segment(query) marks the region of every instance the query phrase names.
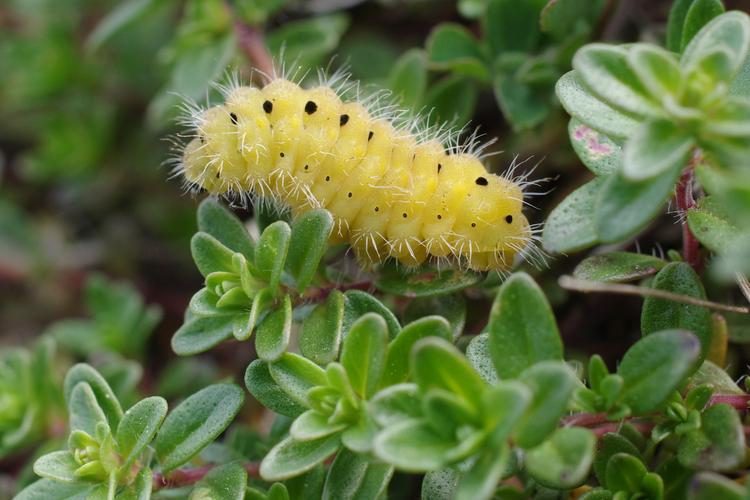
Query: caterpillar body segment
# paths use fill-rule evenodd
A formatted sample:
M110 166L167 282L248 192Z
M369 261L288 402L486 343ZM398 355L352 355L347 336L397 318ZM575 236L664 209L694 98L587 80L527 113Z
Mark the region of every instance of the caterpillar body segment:
M328 85L306 90L285 79L274 79L263 88L239 87L230 90L225 103L205 110L195 117L196 137L185 146L180 167L187 181L215 194L270 198L288 205L295 215L318 207L330 210L336 223L331 240L349 242L361 263L371 266L391 257L408 266L418 265L430 258L454 258L473 270L506 270L531 242L533 233L523 213L523 188L509 179L488 173L478 157L463 148L446 148L440 138L430 138L394 123L390 117L371 114L361 101L344 102Z

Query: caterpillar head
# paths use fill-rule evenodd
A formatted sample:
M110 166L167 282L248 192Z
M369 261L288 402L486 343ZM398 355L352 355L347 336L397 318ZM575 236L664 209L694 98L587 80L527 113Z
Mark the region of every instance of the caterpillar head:
M454 230L460 240L471 242L472 248L468 254L471 267L478 270L502 268L507 268L512 264L514 255L525 248L531 235L528 219L522 214L523 202L523 194L521 188L503 177L487 173L483 173L474 178L456 223Z

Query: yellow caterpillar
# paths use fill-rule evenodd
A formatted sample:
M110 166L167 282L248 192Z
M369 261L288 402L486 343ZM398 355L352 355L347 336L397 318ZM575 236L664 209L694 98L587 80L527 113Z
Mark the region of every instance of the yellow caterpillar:
M534 232L522 212L523 192L520 182L488 173L472 147L444 147L439 133L421 133L412 126L398 126L394 113L376 109L358 100L344 102L329 84L307 89L280 77L261 88L237 86L226 90L226 103L193 113L191 120L196 134L184 149L179 168L188 182L214 194L268 197L290 206L294 214L321 207L331 212L336 223L332 241L349 241L359 261L372 266L391 256L409 267L421 264L428 258L454 258L473 270L507 270L530 242Z

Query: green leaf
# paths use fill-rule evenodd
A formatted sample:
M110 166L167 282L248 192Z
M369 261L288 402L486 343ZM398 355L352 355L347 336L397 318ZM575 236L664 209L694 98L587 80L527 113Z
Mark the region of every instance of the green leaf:
M406 322L413 322L421 318L433 315L434 311L439 311L441 316L447 320L450 326L451 332L451 338L454 342L462 335L466 319L466 301L462 294L451 294L438 296L418 298L410 301L403 313L403 320Z
M129 0L119 4L101 20L86 41L87 49L92 52L97 50L110 39L125 28L141 19L146 14L152 10L156 3L152 0Z
M645 465L637 458L631 455L623 453L617 453L611 457L607 464L606 471L606 483L609 490L615 492L623 492L633 494L641 492L641 483L647 472Z
M274 303L272 292L267 287L259 291L252 300L252 305L249 313L245 314L238 314L233 317L233 323L232 332L234 337L240 341L247 340L252 334L259 320Z
M639 126L640 122L618 111L593 95L583 84L580 75L577 71L570 71L561 77L556 84L556 93L562 105L570 115L589 127L604 134L612 139L626 139L632 135Z
M107 418L104 412L98 403L96 396L91 386L85 382L79 382L67 399L69 415L69 426L72 431L77 430L81 430L93 436L96 432L97 423L107 423Z
M542 360L562 360L563 348L553 312L544 294L531 277L524 273L516 273L506 280L500 288L493 304L487 328L489 332L489 348L495 369L501 379L518 377L525 369Z
M455 447L456 443L440 435L425 420L406 420L383 429L377 436L374 443L374 451L378 457L402 470L412 472L424 472L441 468L446 464L446 457Z
M577 380L569 367L563 361L541 361L527 369L519 375L518 380L528 386L532 393L532 400L529 408L514 429L513 434L514 443L523 448L532 448L537 446L547 438L555 429L560 419L566 411Z
M198 317L185 323L176 331L171 340L171 346L173 351L180 356L185 356L192 355L206 351L232 336L234 327L234 322L237 315L223 315L219 316Z
M598 242L594 208L600 192L607 181L608 177L600 177L592 180L577 189L570 194L551 212L543 229L543 247L550 252L562 253L576 251L593 245Z
M338 47L342 36L346 31L349 25L348 17L342 13L327 15L321 15L297 21L287 22L280 27L270 32L266 38L266 44L279 61L283 59L289 67L296 65L307 69L320 66L327 55Z
M313 311L302 323L299 338L300 350L305 357L319 364L323 365L335 361L338 357L342 334L345 304L344 294L337 290L333 290L328 297L325 304L317 306Z
M622 163L622 147L608 136L593 129L586 125L577 118L573 117L569 122L568 129L569 137L574 150L581 161L588 169L598 176L608 175L616 171Z
M41 479L28 486L15 496L13 500L88 500L92 491L98 486L88 483L83 483L65 484L54 480L46 479Z
M344 448L337 455L328 471L322 496L322 500L341 500L374 499L384 497L393 472L393 467L387 464L370 461L365 455L354 453Z
M147 467L141 468L134 481L129 485L127 489L119 494L116 498L118 500L150 500L151 498L153 486L153 478L151 469Z
M576 53L573 60L573 66L584 85L589 89L600 99L612 106L625 112L640 117L656 115L658 109L635 73L627 63L627 50L620 47L598 43L593 43L585 46Z
M499 482L507 466L510 454L510 448L506 445L502 445L497 448L489 448L483 451L471 467L463 476L459 481L455 499L459 500L471 500L492 498Z
M654 332L670 329L680 329L689 331L696 335L700 341L702 346L699 361L704 361L710 347L712 334L711 315L710 311L703 307L650 297L645 297L641 317L641 329L643 335L648 335ZM664 267L656 276L653 282L653 288L703 300L707 299L705 291L699 277L687 263L673 262Z
M613 433L608 433L600 438L597 452L593 462L593 468L596 476L600 483L606 487L606 473L607 465L611 457L619 453L631 455L642 461L641 453L632 442L622 435Z
M425 44L429 63L432 68L440 70L449 70L467 75L482 80L487 80L489 76L485 62L486 58L480 45L472 34L467 29L460 25L451 23L441 23L429 35Z
M640 280L655 274L667 264L664 260L649 255L627 252L611 252L611 253L596 255L586 258L577 265L573 273L575 277L587 280L605 282L627 282Z
M446 468L440 470L428 472L424 477L421 487L421 500L455 500L456 492L461 475L459 471L455 468Z
M254 360L247 368L245 375L245 383L248 390L263 406L279 414L291 417L296 417L305 411L306 407L289 397L274 380L271 376L268 364L261 360Z
M289 295L285 295L281 304L267 316L257 329L255 344L256 350L259 358L265 361L270 362L276 361L283 355L287 348L290 340L292 320L292 310L291 299Z
M542 4L528 1L520 2L513 0L488 0L486 15L482 18L485 37L493 57L509 51L530 52L536 48L540 37L540 30L538 22Z
M386 352L388 340L387 326L382 317L375 313L367 313L353 324L344 341L341 356L341 362L345 369L354 390L361 398L368 399L374 394L384 370L386 362Z
M725 370L708 360L702 363L700 367L690 378L690 386L695 387L703 385L709 385L716 393L731 394L745 394L743 392Z
M511 432L529 407L532 401L532 393L527 386L518 381L499 381L493 386L486 390L483 396L483 414L484 426L491 434L491 443L495 446L500 446L505 444Z
M652 179L657 176L680 169L685 167L695 144L691 135L672 122L664 119L649 120L641 126L625 145L623 157L623 173L626 178L633 181L640 181Z
M722 106L715 110L702 128L706 135L711 133L739 139L739 148L747 149L747 144L743 141L750 132L750 101L747 97L733 96L726 98Z
M291 237L291 229L287 223L283 221L276 221L265 229L261 235L255 248L255 263L258 273L258 277L267 281L272 292L276 293L284 268L289 249Z
M286 266L288 271L296 281L298 291L302 293L312 281L322 257L327 247L328 240L333 227L333 219L330 213L322 209L317 209L305 213L293 222L291 238Z
M690 483L690 500L713 500L717 499L728 500L743 500L747 498L746 489L734 481L721 475L709 472L698 472L693 478Z
M514 131L518 131L531 128L543 122L549 113L550 108L546 101L546 96L542 97L536 94L532 86L519 81L512 76L500 74L494 79L493 88L496 97L504 116L513 126Z
M722 14L725 10L721 0L694 0L691 4L686 13L681 36L680 50L684 50L696 34L710 21L714 18Z
M556 429L551 437L539 446L529 451L526 456L525 466L531 476L542 485L555 489L572 489L583 483L588 476L593 460L596 443L596 438L592 431L578 427Z
M167 401L160 397L149 397L138 402L125 412L116 431L116 439L119 453L124 461L124 466L129 466L152 440L159 428L167 413Z
M708 57L712 55L717 47L724 49L728 57L728 75L735 75L750 51L750 20L746 14L738 11L731 11L718 16L703 27L693 38L684 50L680 63L684 71L690 71L698 67Z
M423 50L419 49L410 49L400 56L392 68L388 80L388 87L403 106L415 110L419 109L424 97L427 84L427 56Z
M679 53L683 48L682 43L685 20L687 12L696 0L675 0L670 10L667 27L667 49L673 52Z
M622 401L630 407L634 415L643 415L659 409L694 369L700 354L700 341L691 333L679 330L668 330L650 334L637 342L626 352L616 372L625 380L622 392Z
M221 243L219 240L207 233L201 232L197 232L191 240L191 253L198 269L204 277L214 272L230 271L234 269L232 258L233 252Z
M439 316L428 316L417 320L405 326L392 342L387 346L386 367L380 385L384 387L407 381L409 374L409 362L412 348L417 341L428 336L436 336L451 342L452 338L450 326L446 320Z
M676 57L672 53L654 45L641 43L628 46L627 61L632 69L638 77L645 88L657 102L663 102L678 95L681 89L681 81L682 77Z
M593 26L597 21L606 2L599 0L557 0L553 2L547 2L541 14L540 21L541 29L552 36L556 40L564 42L577 33L582 32L588 34Z
M393 339L401 331L401 327L397 319L391 310L371 294L357 290L349 290L344 293L345 303L343 326L343 331L348 332L354 322L367 313L372 312L379 314L385 320L388 327L388 331L389 339Z
M34 463L33 467L34 473L41 477L64 483L74 483L81 480L75 473L79 466L74 457L68 450L63 451L58 451L46 454L37 459Z
M422 414L421 403L418 388L415 384L406 383L391 386L379 391L370 402L368 406L368 410L378 425L384 428L406 420L419 418Z
M261 477L267 481L279 481L299 475L313 468L334 453L340 448L340 436L336 434L318 440L301 442L289 437L280 442L270 450L261 463L260 470Z
M706 469L716 471L730 471L735 469L744 461L745 453L745 441L742 423L736 410L726 404L715 404L704 411L701 419L702 424L700 429L691 431L684 436L679 445L677 455L682 465L695 469Z
M308 410L297 417L292 424L290 431L290 435L297 441L311 441L323 438L339 432L347 427L348 423L344 422L343 423L329 424L329 417L320 413L315 410Z
M351 451L362 454L370 453L372 450L373 442L378 429L374 421L366 411L362 411L359 419L354 425L350 425L342 434L342 444Z
M107 382L94 368L84 363L80 363L75 365L67 372L64 383L64 392L66 401L70 402L73 390L80 382L84 382L88 384L96 400L96 402L103 412L111 429L116 429L122 417L123 412L119 401Z
M212 236L231 251L242 253L247 259L252 259L254 252L253 243L245 226L239 218L215 198L207 198L198 206L197 221L199 230Z
M478 409L481 395L485 385L483 381L457 349L447 341L436 337L428 337L417 342L412 351L412 368L414 379L422 392L435 388L444 390L455 395L466 404L469 408Z
M639 182L634 182L627 179L619 172L609 177L600 189L594 209L596 225L596 231L601 242L610 243L621 241L636 234L658 215L664 204L671 194L682 169L679 164L672 169L653 179Z
M386 263L374 285L381 291L392 294L410 297L424 297L439 296L459 291L479 283L483 278L482 274L455 269L444 269L437 271L430 269L425 271L409 272L398 266Z
M476 84L470 79L462 75L456 74L445 77L429 86L425 99L425 108L436 111L430 115L430 124L446 122L458 128L462 127L470 120L478 98L478 90Z
M713 196L707 196L699 200L697 207L687 210L687 220L690 230L703 245L714 252L722 254L728 253L733 242L741 230L733 224L729 215L719 201Z
M493 385L499 380L497 373L494 367L489 347L489 333L485 332L474 337L469 343L466 350L466 358L472 366L479 374L484 381Z
M247 473L241 465L236 463L232 463L212 468L194 487L190 498L209 498L212 500L243 500L245 497L245 490L247 486Z
M189 460L202 449L217 438L228 426L240 410L244 399L244 392L237 385L224 383L211 385L187 398L168 415L160 429L154 442L154 450L163 470L167 472L176 468Z
M269 371L272 378L285 393L294 401L298 404L308 408L307 393L310 388L321 385L326 385L327 381L325 371L314 363L301 356L287 352L281 356L281 358L269 366Z

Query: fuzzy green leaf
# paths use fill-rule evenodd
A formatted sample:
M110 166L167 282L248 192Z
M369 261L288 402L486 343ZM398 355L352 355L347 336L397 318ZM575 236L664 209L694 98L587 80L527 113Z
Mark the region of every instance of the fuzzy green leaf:
M628 141L625 146L623 157L623 173L626 178L633 181L641 181L650 179L685 167L695 143L691 135L669 120L657 119L644 123Z
M621 453L628 454L642 460L641 453L632 442L622 435L614 433L608 433L600 438L595 458L593 463L593 467L596 477L602 485L606 486L606 469L610 458L616 454Z
M93 485L81 482L70 484L65 484L55 480L45 479L41 479L28 486L15 496L13 500L88 500L93 491L99 485Z
M586 258L577 265L573 273L575 277L586 280L606 282L625 282L641 280L656 273L667 264L664 260L649 255L626 252L613 252L605 254L596 255Z
M116 431L115 436L119 452L122 457L126 466L130 465L151 441L158 430L167 413L167 401L160 397L149 397L138 402L125 412Z
M487 80L489 76L482 47L471 33L461 25L450 23L441 23L429 35L426 42L426 48L430 66L436 69L453 71L477 78L481 80Z
M191 252L195 263L198 269L204 277L214 272L224 272L233 270L232 251L221 243L218 239L205 232L197 232L191 240Z
M254 262L258 272L258 277L266 280L271 291L275 293L278 288L284 268L289 249L291 237L291 229L287 223L283 221L276 221L265 229L261 235L255 248Z
M546 250L558 253L571 252L583 249L596 244L598 240L594 208L600 192L607 181L608 177L600 177L592 180L577 189L570 194L551 212L543 229L543 245Z
M96 434L96 428L98 423L107 423L107 418L104 412L98 403L97 398L91 386L85 382L80 382L73 390L68 400L69 424L71 431L77 430L81 430L92 436Z
M477 273L455 269L444 269L437 271L430 269L425 271L409 272L395 265L386 263L375 283L376 287L381 291L392 294L410 297L424 297L439 296L459 291L476 284L482 280L483 276Z
M702 415L702 424L700 429L688 432L680 442L677 454L680 461L685 467L702 470L727 471L735 470L745 459L745 441L743 428L741 420L736 410L727 404L717 404L708 408Z
M698 472L694 477L690 483L690 500L713 500L717 499L728 500L743 500L747 498L746 492L746 488L734 481L721 475L709 472Z
M421 403L418 388L415 384L405 383L390 386L378 392L370 402L368 408L372 416L377 423L384 428L402 421L406 420L419 418L422 414Z
M439 312L441 316L447 320L451 329L451 337L454 342L462 335L466 320L466 301L462 294L452 294L430 297L416 298L409 303L403 313L403 320L406 322L413 322L421 318L434 315L435 310Z
M622 147L606 135L591 128L573 116L568 124L568 132L571 144L578 157L585 166L597 176L601 176L610 174L617 170L622 162Z
M344 293L345 303L343 326L343 331L348 332L354 322L367 313L373 312L378 314L385 320L388 327L388 333L389 339L393 339L401 331L401 327L396 317L391 310L371 294L357 290L349 290Z
M255 344L256 350L259 358L265 361L270 362L278 360L288 347L291 333L292 317L292 310L291 299L289 295L285 295L280 305L267 316L257 329Z
M506 280L500 288L493 304L487 328L489 332L489 348L495 369L501 379L518 377L522 371L540 361L547 360L562 360L563 348L555 318L545 295L531 277L524 273L516 273Z
M303 321L299 337L300 350L305 357L319 364L323 365L335 361L338 357L342 334L345 305L344 295L339 290L333 290L328 297L324 305L317 306L309 316Z
M577 380L569 367L563 361L541 361L522 372L517 379L522 382L531 390L532 398L529 408L514 429L513 438L517 445L527 449L535 447L544 441L556 428L559 420L566 411Z
M541 10L541 2L518 2L514 0L488 0L486 15L482 18L485 37L493 57L509 51L530 52L535 48L540 37L539 17Z
M389 427L380 432L376 437L374 447L376 455L383 460L405 471L420 472L439 469L445 465L447 455L455 448L456 444L453 440L445 438L439 434L424 420L406 420Z
M80 481L79 477L75 475L75 471L79 466L71 452L67 451L58 451L46 454L37 459L34 463L33 468L34 472L39 476L59 482L64 483L74 483Z
M487 499L492 497L502 476L505 471L510 455L510 451L508 445L502 445L496 448L489 448L485 449L467 472L463 475L459 481L456 493L456 500L466 500Z
M578 427L556 429L551 438L527 453L525 465L530 475L541 484L554 489L571 489L578 486L584 482L588 476L593 460L596 443L596 437L591 430Z
M546 101L546 96L537 95L532 86L519 81L513 77L501 74L494 79L493 86L494 92L504 116L512 126L515 131L531 128L543 122L550 112L550 108Z
M717 47L727 50L728 60L728 73L731 77L737 72L750 51L750 19L744 12L733 11L722 14L716 17L702 28L693 38L684 50L680 63L684 70L690 71L697 67L709 56L714 52Z
M176 331L171 340L171 346L174 352L181 356L185 356L192 355L206 351L232 336L234 327L235 318L239 316L246 317L241 315L224 315L218 316L200 317L189 320L185 323Z
M447 321L439 316L428 316L417 320L405 326L392 342L388 345L385 370L380 385L386 387L408 380L410 356L412 348L417 341L428 336L436 336L451 342L452 337L450 327Z
M430 117L430 123L436 123L447 122L453 124L457 127L462 127L470 120L478 98L478 89L476 83L464 75L454 74L444 78L429 86L425 98L425 108L436 110Z
M686 12L681 37L680 50L684 50L696 34L710 21L714 18L722 14L725 10L721 0L694 0Z
M634 494L641 492L641 483L644 477L647 473L647 469L640 459L628 454L623 453L619 453L612 456L607 464L606 471L606 481L607 487L610 491Z
M328 471L322 496L322 500L356 500L383 497L393 474L393 467L387 464L372 461L365 455L354 453L344 448L337 455Z
M328 417L314 410L308 410L297 417L292 424L290 430L290 434L297 442L318 440L331 435L337 433L346 428L348 424L344 422L333 424L329 424Z
M87 364L79 363L74 366L67 372L64 382L64 392L66 401L70 401L71 396L74 389L80 382L84 382L89 385L93 395L95 396L96 402L103 412L111 429L116 429L122 417L123 412L119 401L107 382L94 368Z
M612 139L626 139L633 134L640 124L640 122L620 112L593 95L583 84L579 72L571 71L561 77L556 84L556 93L562 105L570 115L589 127L604 134Z
M261 360L254 360L247 368L245 375L245 383L248 390L263 406L277 413L290 417L296 417L305 411L305 407L298 402L289 397L273 379L269 371L269 365L265 362Z
M314 363L299 355L287 352L282 355L278 360L269 366L269 371L272 378L285 393L294 401L298 404L307 407L307 393L310 388L321 385L326 385L327 381L325 371Z
M423 50L419 49L410 49L400 56L393 66L390 73L388 81L388 87L399 101L404 106L415 110L419 108L423 100L425 91L427 84L427 56Z
M620 241L635 235L659 214L664 204L672 193L676 182L682 169L682 165L676 165L671 169L653 179L639 182L634 182L625 178L618 172L608 178L599 191L594 210L596 225L596 232L600 241L608 243Z
M367 313L354 323L348 333L343 343L341 358L341 362L345 369L354 390L361 398L368 399L374 394L386 365L386 352L388 340L387 326L382 317L374 313Z
M597 97L610 105L623 111L641 117L653 116L657 114L658 108L636 74L627 63L627 50L620 47L598 43L594 43L585 46L578 51L574 57L573 66L584 85L594 93Z
M247 473L241 465L236 463L231 463L213 468L195 485L191 494L191 498L209 498L212 500L243 500L245 497L245 490L247 486Z
M691 333L679 330L667 330L650 334L637 342L626 352L616 372L625 380L622 392L622 401L630 407L634 415L644 415L660 408L693 370L700 354L700 341Z
M710 311L703 307L666 300L648 296L644 301L641 317L641 329L644 336L658 331L670 329L680 329L692 332L697 336L701 343L701 354L699 361L704 360L710 348L712 334L711 315ZM667 265L658 273L653 281L653 288L704 300L706 299L705 291L699 277L687 263L675 262Z
M244 400L244 393L239 387L233 384L222 383L209 386L187 398L168 415L160 429L154 442L156 455L164 471L170 471L186 462L215 439L227 428L239 411Z
M488 331L474 337L469 343L466 350L466 358L472 366L479 374L484 381L490 384L495 384L499 379L492 360L490 353L489 345L490 341Z
M234 252L241 252L246 258L251 259L254 253L253 244L248 232L241 220L226 207L214 198L206 198L199 206L197 213L198 230L212 236L227 248Z
M333 219L330 213L321 209L308 211L292 223L292 232L287 257L286 268L295 280L298 292L302 293L312 281L322 257L327 247L329 237L333 227Z
M340 438L338 433L318 440L301 442L289 437L280 442L270 450L261 463L260 472L262 478L267 481L279 481L299 475L313 468L334 453L340 448Z

